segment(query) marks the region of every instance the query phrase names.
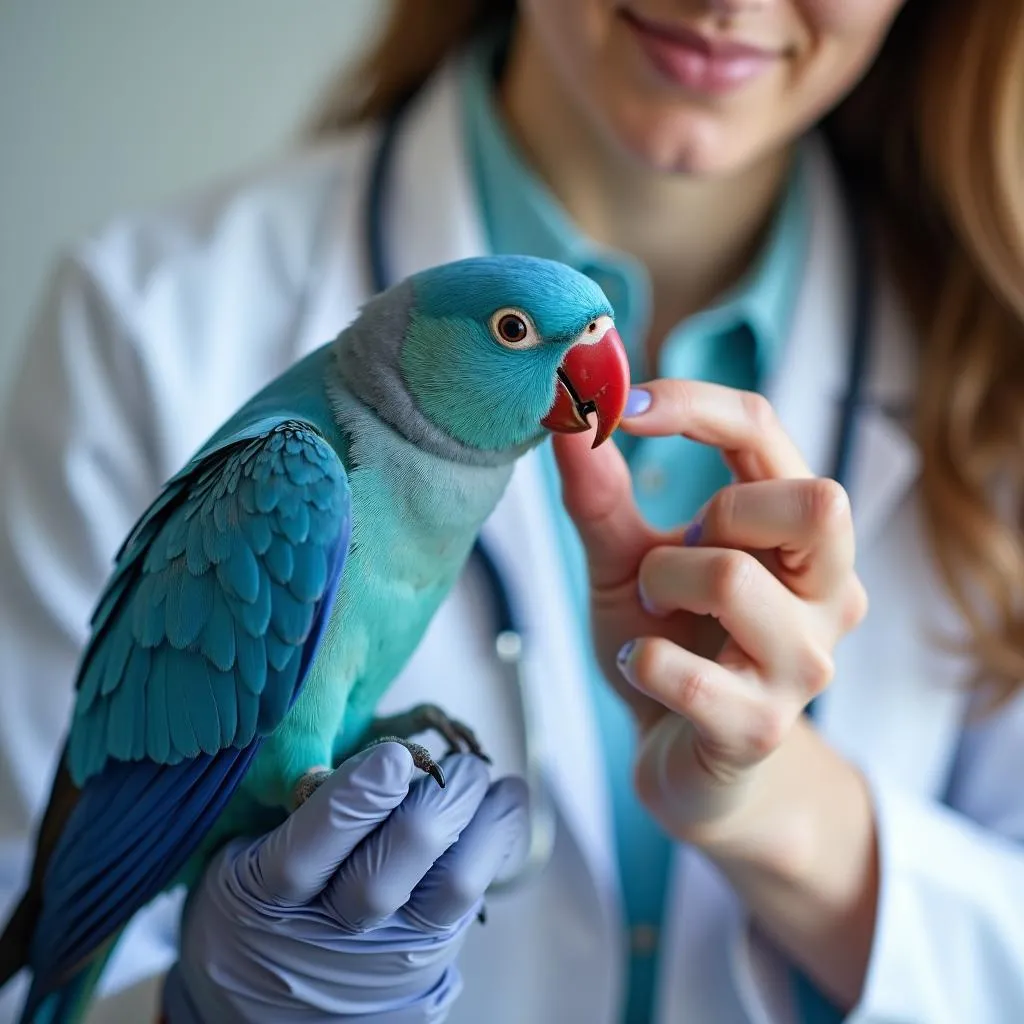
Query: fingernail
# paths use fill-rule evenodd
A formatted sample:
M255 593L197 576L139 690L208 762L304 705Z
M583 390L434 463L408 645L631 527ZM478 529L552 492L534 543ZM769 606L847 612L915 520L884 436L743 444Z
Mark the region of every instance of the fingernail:
M652 402L652 397L649 391L638 388L631 388L629 392L626 405L623 414L624 418L628 418L640 415L649 409Z
M684 546L693 546L699 543L703 530L703 520L697 519L690 524L684 532L682 542Z
M639 602L643 608L648 614L653 615L657 614L655 609L650 602L641 583L639 581L637 590Z
M636 640L630 640L621 647L617 655L617 663L621 671L624 670L628 663L636 644Z

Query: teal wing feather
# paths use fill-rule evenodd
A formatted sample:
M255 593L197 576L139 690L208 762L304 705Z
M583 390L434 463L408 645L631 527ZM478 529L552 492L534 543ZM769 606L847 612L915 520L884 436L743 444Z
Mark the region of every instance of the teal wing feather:
M72 777L79 784L102 769L107 759L129 760L148 759L165 764L244 745L274 729L293 702L305 668L307 641L317 619L325 619L322 606L329 583L336 585L350 534L348 478L337 452L309 425L287 420L258 435L220 448L174 479L122 548L111 583L93 618L93 640L84 657L67 757Z

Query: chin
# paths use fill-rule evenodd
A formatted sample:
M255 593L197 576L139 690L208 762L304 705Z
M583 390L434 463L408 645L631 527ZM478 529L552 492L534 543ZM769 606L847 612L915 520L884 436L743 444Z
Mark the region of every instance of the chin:
M742 173L771 149L771 141L706 111L674 111L654 117L649 105L638 104L634 109L621 109L612 113L607 128L618 146L626 152L631 160L654 172L703 178L728 177Z

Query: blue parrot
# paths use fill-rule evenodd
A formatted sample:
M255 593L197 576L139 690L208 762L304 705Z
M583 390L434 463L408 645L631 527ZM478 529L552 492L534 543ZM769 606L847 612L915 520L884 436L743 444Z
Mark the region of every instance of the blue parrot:
M91 620L91 635L79 667L71 723L37 839L31 882L0 939L0 985L26 965L33 976L21 1021L42 1024L79 1020L124 926L142 906L169 887L194 881L213 852L231 837L260 833L282 821L346 756L402 723L374 720L375 707L412 652L460 572L481 526L500 499L517 459L553 431L586 431L596 417L595 446L609 437L623 413L629 386L628 362L605 295L592 281L562 264L523 255L467 259L424 270L371 299L347 328L278 377L229 419L166 485L126 538ZM427 725L481 753L470 730L426 704L406 720L403 741ZM444 785L443 774L424 747L407 742L418 766Z

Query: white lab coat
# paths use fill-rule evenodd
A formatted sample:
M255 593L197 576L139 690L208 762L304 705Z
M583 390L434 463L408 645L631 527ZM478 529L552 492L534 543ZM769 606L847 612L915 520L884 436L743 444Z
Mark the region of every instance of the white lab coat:
M76 248L61 266L20 371L0 446L0 641L4 673L0 715L0 901L9 902L24 879L27 834L42 806L71 701L71 682L90 611L116 549L135 517L206 436L259 386L351 321L369 288L361 218L374 130L359 131L181 205L116 221ZM850 494L856 511L859 569L872 601L867 620L838 650L836 681L820 702L819 728L870 777L880 828L882 887L874 950L856 1024L994 1024L1024 1019L1024 699L982 726L965 726L966 698L955 688L966 665L942 652L931 631L957 627L928 556L919 521L918 452L900 417L910 403L915 372L912 337L884 273L879 271L868 408L860 415ZM487 926L475 930L461 957L466 988L450 1019L455 1024L614 1023L622 989L623 944L608 806L587 687L565 610L571 607L534 455L522 462L487 530L510 583L523 592L534 638L531 660L559 825L555 859L528 889L492 901ZM680 845L675 854L662 955L659 1024L782 1024L793 1021L785 962L759 934L728 886L703 857ZM828 472L849 334L851 270L840 197L827 156L814 160L812 249L790 343L769 396L814 470ZM385 224L396 275L483 251L482 229L468 178L453 75L446 71L421 96L397 147ZM445 604L385 706L396 709L428 697L472 722L502 771L520 765L517 702L492 658L486 593L471 574ZM107 988L124 987L161 971L172 954L166 942L178 901L168 897L135 921L112 965ZM94 1020L144 1020L148 1011L118 1011L100 1005ZM141 989L149 1006L156 986Z

